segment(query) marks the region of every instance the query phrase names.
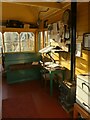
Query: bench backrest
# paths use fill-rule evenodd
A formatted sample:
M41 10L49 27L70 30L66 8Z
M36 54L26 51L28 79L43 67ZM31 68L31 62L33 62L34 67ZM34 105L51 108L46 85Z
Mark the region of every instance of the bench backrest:
M6 53L5 56L4 60L5 58L4 64L5 62L5 69L8 69L9 66L15 64L21 64L26 63L39 62L41 59L41 55L38 53Z

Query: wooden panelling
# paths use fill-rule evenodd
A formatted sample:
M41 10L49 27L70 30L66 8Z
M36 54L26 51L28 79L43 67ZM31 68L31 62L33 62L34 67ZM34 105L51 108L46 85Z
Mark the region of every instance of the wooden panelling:
M2 2L2 4L0 4L0 8L2 8L2 18L1 16L2 20L0 22L3 20L4 23L7 20L18 20L24 23L32 23L36 24L38 19L40 18L40 20L47 20L45 19L49 18L49 16L56 14L57 11L61 11L61 12L65 10L63 9L66 9L68 5L69 4L70 4L70 2L68 3L54 2L32 2L28 1L30 2Z
M89 32L90 28L89 27L89 20L90 22L89 17L90 11L89 13L90 7L89 9L90 2L89 4L87 3L78 3L77 8L77 36L82 36L81 37L81 40L80 37L77 38L77 41L82 41L83 37L83 33L88 32ZM78 74L84 73L90 71L90 65L89 60L90 62L90 58L89 55L90 57L90 52L85 50L82 50L82 56L80 57L76 57L76 67L75 72L76 76ZM62 52L61 54L60 52L60 64L69 69L69 70L71 69L70 58L70 53L66 53ZM48 21L50 23L52 23L62 19L62 13L57 13L59 14L55 14L55 15L50 17Z
M85 3L78 3L77 6L77 36L82 36L81 37L81 40L80 37L77 38L77 42L80 41L84 40L83 39L83 33L88 32L90 31L90 7L89 9L90 3L86 2L88 3L83 2ZM82 50L82 56L80 57L76 57L76 67L75 72L76 76L78 74L90 72L90 64L89 60L90 62L90 56L89 58L90 54L90 51L84 50ZM64 66L70 70L71 69L70 60L70 53L60 53L60 64ZM54 16L52 18L54 19L50 19L49 22L56 21L56 19L58 20L60 19L61 21L62 15L63 14L54 15L57 17L55 19Z
M48 24L53 23L59 21L63 20L62 19L62 15L63 13L66 9L70 9L70 2L66 2L68 3L62 3L63 8L60 10L59 9L56 11L52 13L48 16L47 17L45 16L47 18L43 19L43 21L47 19L48 20Z
M36 11L40 12L40 9L36 9L36 10L33 14L32 11L36 8L34 7L31 11L30 9L31 7L29 6L25 7L27 6L22 6L22 7L21 11L19 11L20 10L18 5L15 5L13 9L12 7L10 7L11 5L4 4L5 8L3 10L3 16L2 16L5 21L6 19L6 17L12 19L12 18L14 19L15 17L13 13L15 9L15 13L17 10L16 18L21 20L22 22L22 20L26 21L30 22L28 21L34 22L32 21L36 22L38 14L36 14ZM81 36L86 32L90 32L90 1L89 3L87 2L80 2L82 3L77 3L77 24L76 22L77 26L77 35L80 36ZM76 60L76 74L80 74L81 73L90 71L90 62L87 61L90 61L90 52L86 51L83 51L82 49L82 57L77 57ZM53 23L59 21L63 20L62 19L62 15L65 10L69 8L70 8L70 4L66 6L66 7L61 10L56 11L52 13L48 17L48 13L45 17L47 18L44 19L44 15L46 14L41 15L41 16L43 19L42 23L41 21L41 27L39 28L43 28L43 21L45 20L48 20L48 24ZM68 68L70 71L70 53L60 53L60 63L64 66ZM23 31L27 31L29 30L34 32L37 30L26 29L28 30L22 29L18 29L19 32ZM11 31L10 29L6 29L6 31ZM21 13L21 15L22 17L19 16L19 13ZM78 41L80 41L78 36L77 40ZM14 29L12 30L17 31L17 29ZM25 18L29 18L30 19L25 19ZM32 13L30 16L30 12ZM23 11L25 12L23 13L24 12L20 12ZM27 11L27 14L24 14L26 13ZM36 50L38 49L37 47ZM12 8L12 12L11 9ZM89 54L89 58L88 56Z
M30 22L28 23L32 22L36 22L37 18L37 16L38 16L36 11L38 11L38 10L35 6L35 8L33 6L32 10L30 6L23 6L15 4L14 3L14 2L7 3L3 2L2 5L2 19L5 20L18 20L24 22ZM35 13L33 10L33 9L36 9Z
M89 23L88 27L89 25L88 30L90 33L90 3L89 1L88 7L88 11L89 15L88 13L89 17L88 18Z
M89 20L90 22L89 18L90 10L89 12L90 7L89 9L89 4L90 3L86 2L87 3L83 2L79 4L78 3L77 12L77 35L81 35L83 39L83 33L89 32ZM86 73L90 71L90 67L89 63L88 59L89 61L89 57L87 56L90 56L90 52L86 50L82 50L82 56L81 57L77 57L76 60L76 74ZM76 40L79 41L79 38Z
M62 7L62 3L52 2L17 2L16 4L28 6L42 7L45 8L43 7L50 8L55 8L62 9L63 5Z
M81 74L82 72L85 73L90 72L90 61L89 63L90 59L90 56L89 58L90 54L90 51L82 50L82 57L78 58L76 58L76 74Z
M49 17L48 22L49 23L53 23L61 20L62 18L62 13L60 11L57 15L57 13L52 16Z
M89 63L90 59L89 55L90 57L90 51L82 50L82 57L76 57L76 65L75 74L77 75L78 74L90 72L90 61ZM69 53L63 54L65 53L61 53L64 55L61 55L60 62L60 64L70 70L71 69L70 58L70 54Z
M71 68L70 63L70 53L66 52L61 52L60 55L60 63L61 65L66 67L66 68L70 70L70 66Z
M88 1L87 3L83 2L79 4L78 3L77 10L77 34L79 35L83 35L84 32L88 32L88 14L89 16L88 9Z
M35 32L37 29L24 28L1 28L0 26L0 32L4 33L5 32L19 32L17 33L24 32Z

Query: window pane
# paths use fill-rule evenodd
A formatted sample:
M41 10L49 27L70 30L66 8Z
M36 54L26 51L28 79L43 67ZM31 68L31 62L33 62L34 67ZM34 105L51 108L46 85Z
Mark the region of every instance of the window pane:
M0 54L1 54L2 43L4 43L2 42L2 33L0 32ZM0 55L1 56L1 55Z
M38 50L39 50L43 48L43 34L44 33L40 32L38 34Z
M7 43L3 44L5 45L5 52L12 52L12 47L11 43Z
M19 41L19 36L17 32L5 32L4 35L4 42L15 42Z
M48 46L48 40L47 37L48 39L47 33L49 32L45 31L44 34L44 47Z
M9 43L4 43L5 47L5 52L20 52L20 49L19 42L15 42L11 43L7 42Z
M0 46L2 46L2 33L0 31Z
M34 33L30 32L21 32L20 35L20 39L21 47L21 51L34 51L34 46L35 40L34 42L35 38Z
M50 36L50 31L48 31L48 45L50 45L50 40L51 36L50 38L51 34Z
M4 35L4 42L5 48L5 52L20 52L19 39L19 34L16 32L5 32Z

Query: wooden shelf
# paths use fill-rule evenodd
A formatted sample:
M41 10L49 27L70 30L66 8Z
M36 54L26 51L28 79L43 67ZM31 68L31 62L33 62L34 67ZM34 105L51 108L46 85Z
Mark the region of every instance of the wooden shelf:
M19 32L17 33L24 32L34 32L38 29L36 28L6 28L0 27L0 32L4 33L5 32Z

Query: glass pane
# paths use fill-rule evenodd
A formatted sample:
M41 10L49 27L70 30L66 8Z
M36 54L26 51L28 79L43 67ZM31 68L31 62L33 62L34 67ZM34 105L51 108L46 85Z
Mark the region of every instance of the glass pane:
M41 41L40 46L41 50L43 47L43 34L44 33L40 32L40 41Z
M50 31L48 31L48 45L50 45L50 40L51 36Z
M16 32L5 32L4 35L4 42L15 42L19 41L19 34Z
M2 41L2 33L0 31L0 45L1 47L3 42Z
M5 47L5 52L20 52L20 49L19 42L14 42L12 43L4 43Z
M5 52L12 52L12 45L9 43L4 43L5 47Z
M1 58L2 49L1 51L2 47L2 42L3 44L2 37L2 33L0 31L0 56Z
M5 52L20 52L19 39L19 34L16 32L5 32L4 35L4 42L5 48Z
M35 44L34 40L35 38L34 33L30 32L24 32L20 33L20 39L21 47L21 51L34 51L34 42Z
M45 31L44 34L44 47L48 46L48 42L47 37L48 39L47 35L47 31Z

